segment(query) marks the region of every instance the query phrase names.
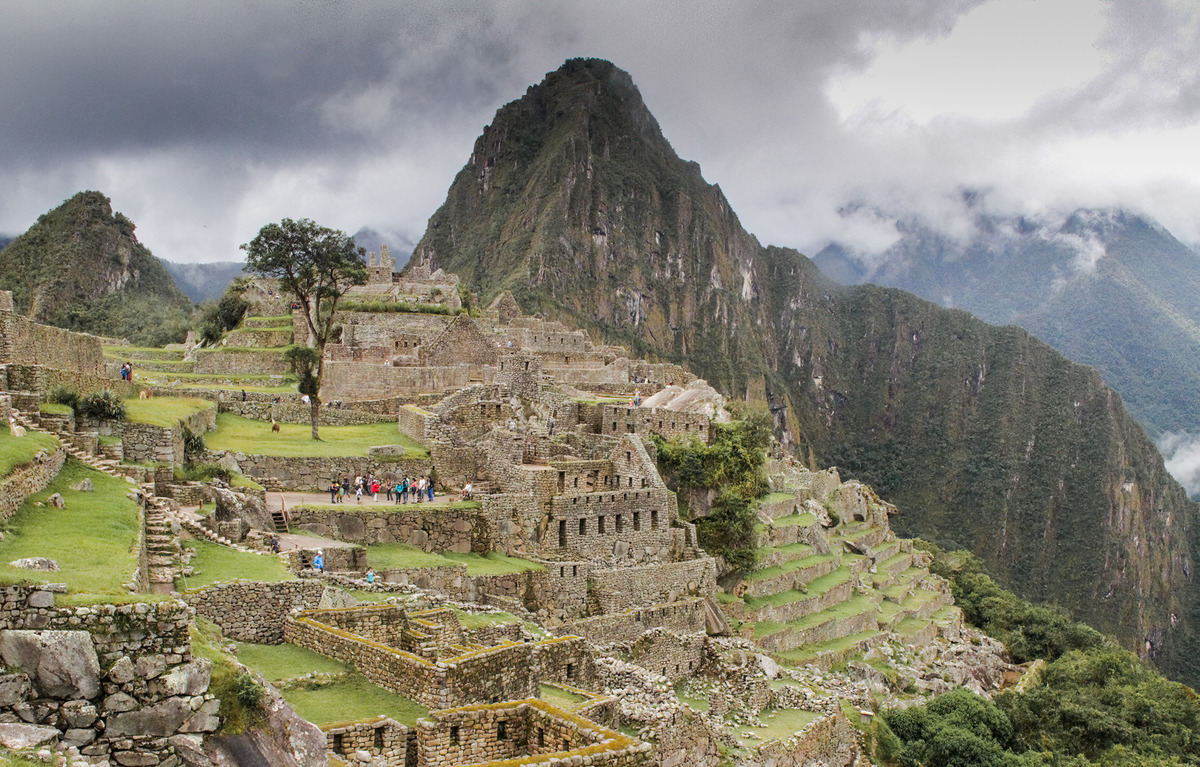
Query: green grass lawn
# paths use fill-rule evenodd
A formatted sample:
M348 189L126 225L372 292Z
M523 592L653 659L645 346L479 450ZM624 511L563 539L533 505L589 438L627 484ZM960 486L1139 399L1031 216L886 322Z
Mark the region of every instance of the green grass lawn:
M822 717L823 713L796 709L768 709L760 712L760 719L767 723L767 727L755 727L739 725L739 733L742 728L755 733L754 737L742 738L752 747L773 739L786 739L811 723Z
M398 543L367 545L367 560L370 566L377 571L405 568L425 568L466 565L468 574L473 576L484 575L498 575L544 569L541 565L522 559L507 556L497 551L493 551L485 557L473 553L463 554L449 552L441 553L429 553L411 545Z
M40 412L44 414L59 415L65 415L73 413L71 406L65 404L44 402L39 405Z
M125 585L138 565L135 551L138 539L138 505L126 496L131 487L126 481L96 471L73 459L68 459L60 473L43 492L32 495L6 524L6 538L0 542L0 580L9 583L25 581L66 583L72 594L130 596ZM7 562L26 557L47 557L56 561L61 569L56 572L42 572L9 567ZM67 508L37 507L33 502L43 502L54 492L62 493ZM91 493L70 490L69 486L87 477L96 489Z
M202 540L193 540L184 542L185 547L193 549L197 552L190 562L195 571L192 576L180 579L183 589L195 589L220 581L228 581L240 578L253 581L277 582L297 579L277 557L258 555L240 551Z
M328 685L289 689L282 692L283 697L301 717L320 726L337 722L352 721L384 715L413 728L418 718L426 717L429 710L415 701L384 689L373 684L360 673L349 674L347 681Z
M0 427L0 477L7 476L17 467L32 461L39 451L53 452L58 446L58 441L54 436L42 432L30 431L23 437L14 437L8 428Z
M333 659L299 646L291 644L268 645L249 643L236 643L237 649L236 657L241 663L262 674L269 681L274 683L312 672L321 673L336 673L352 671L352 667Z
M127 422L146 424L165 427L173 427L186 418L196 413L215 406L214 402L198 398L182 397L159 397L145 400L134 398L125 401L126 417Z
M588 699L582 696L560 687L542 683L540 686L540 699L550 704L565 710L571 710Z
M342 426L321 426L319 432L321 440L312 441L310 424L280 424L280 432L272 432L270 422L252 420L230 413L220 413L217 418L217 430L204 435L208 449L288 457L324 457L365 456L370 446L398 444L405 446L406 455L413 457L429 457L428 450L409 437L400 433L394 420L374 424Z
M507 612L485 613L468 612L457 608L452 607L462 627L469 630L476 629L487 625L519 622L517 617Z

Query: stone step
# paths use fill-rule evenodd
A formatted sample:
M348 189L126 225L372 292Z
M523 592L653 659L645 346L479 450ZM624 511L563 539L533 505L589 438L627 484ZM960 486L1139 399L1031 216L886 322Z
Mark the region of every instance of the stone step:
M872 548L869 553L870 558L876 563L880 563L890 559L900 553L902 548L902 542L899 538L891 541L885 541Z

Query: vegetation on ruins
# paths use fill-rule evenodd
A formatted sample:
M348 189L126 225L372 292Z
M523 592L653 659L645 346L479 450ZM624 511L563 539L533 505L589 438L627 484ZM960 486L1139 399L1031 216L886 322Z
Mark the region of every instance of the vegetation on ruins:
M319 440L320 385L324 363L324 350L332 334L335 314L341 299L352 286L366 283L367 273L363 258L366 250L356 246L353 238L340 231L323 227L308 219L296 221L284 218L279 224L266 224L251 242L240 247L247 252L247 271L279 281L281 292L294 298L307 325L309 345L316 353L315 358L296 356L290 357L300 379L300 392L310 397L312 440Z
M454 316L467 309L456 309L447 305L419 303L374 301L353 301L347 300L342 303L341 308L343 312L388 313L421 313Z
M16 310L38 322L105 336L127 338L139 344L156 345L182 341L190 324L191 303L180 291L164 267L134 235L135 225L126 216L112 210L111 201L99 191L87 191L78 193L41 217L31 228L0 251L0 289L12 291Z
M104 389L80 396L75 409L78 415L89 418L112 420L124 420L127 413L125 400L118 394L108 389Z
M932 570L951 579L954 596L968 620L1003 641L1015 661L1043 660L1046 665L1031 667L1028 680L989 701L960 688L921 706L886 712L876 732L876 756L885 764L938 766L947 765L998 765L1002 767L1061 765L1069 767L1200 764L1200 699L1193 690L1163 677L1149 665L1084 624L1073 622L1060 611L1032 604L997 586L982 570L981 561L964 551L946 552L930 546L935 556Z
M665 478L675 491L686 494L689 490L710 490L716 493L710 515L696 520L698 537L705 550L724 559L732 570L750 572L756 564L757 548L754 528L757 518L751 503L769 490L762 468L772 436L769 414L751 409L731 423L715 425L712 438L706 445L691 434L685 439L675 438L665 441L656 435L652 436L658 451L659 464Z
M250 277L237 277L217 301L207 303L201 307L200 335L205 344L215 344L226 333L236 328L243 319L250 306L243 296L249 285Z

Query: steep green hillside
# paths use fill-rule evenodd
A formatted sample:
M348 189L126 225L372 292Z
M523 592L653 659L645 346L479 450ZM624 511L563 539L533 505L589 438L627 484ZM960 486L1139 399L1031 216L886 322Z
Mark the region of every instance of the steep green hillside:
M680 362L733 396L768 404L785 445L813 467L838 463L847 475L867 478L900 507L896 528L972 549L1021 593L1061 604L1134 647L1157 657L1164 667L1187 681L1200 682L1200 667L1192 668L1200 593L1189 577L1196 545L1196 508L1167 474L1151 442L1093 370L1071 363L1017 327L998 328L893 289L839 287L795 250L761 246L740 224L720 190L674 154L627 74L601 60L572 60L495 114L414 252L464 277L485 301L509 288L528 313L538 311L631 347L637 354Z
M43 323L101 335L125 337L136 344L155 345L183 339L191 306L158 260L134 237L134 224L122 214L113 212L109 199L99 192L90 191L77 194L43 216L28 230L0 252L0 289L11 290L17 311Z

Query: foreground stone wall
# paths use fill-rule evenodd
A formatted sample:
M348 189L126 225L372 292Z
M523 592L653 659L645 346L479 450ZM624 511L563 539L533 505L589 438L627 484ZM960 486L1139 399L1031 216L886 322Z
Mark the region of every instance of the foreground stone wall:
M275 351L223 351L219 349L197 350L193 353L193 371L197 373L212 374L230 374L247 375L252 374L285 375L291 372L290 365L282 353Z
M716 561L708 556L700 559L635 567L626 567L603 570L593 570L589 578L605 613L615 613L635 606L673 602L685 597L710 596L716 592Z
M291 610L317 608L326 587L320 581L301 580L277 583L239 582L218 584L185 592L182 599L200 615L216 623L227 637L233 640L266 644L278 644L284 641L284 622Z
M371 719L327 725L324 729L328 753L352 761L361 751L371 755L373 767L404 767L408 750L409 730L405 725L385 716L380 716Z
M378 503L357 504L351 501L333 508L318 508L310 506L296 506L291 511L292 524L312 533L342 541L364 545L395 542L407 543L428 551L466 553L473 551L484 555L490 551L486 521L476 508L457 509L416 503L396 504L382 500Z
M135 462L182 465L184 461L184 434L189 431L194 434L200 434L215 428L217 409L215 402L212 406L190 415L175 427L164 427L145 423L125 422L121 425L124 459Z
M54 608L54 593L47 587L5 587L0 608L0 660L12 671L0 675L0 722L27 722L58 730L61 742L78 747L83 756L94 759L110 758L120 765L165 765L178 758L168 738L177 734L213 732L217 727L219 701L206 694L212 673L209 660L192 660L188 630L189 610L179 601L63 608Z

